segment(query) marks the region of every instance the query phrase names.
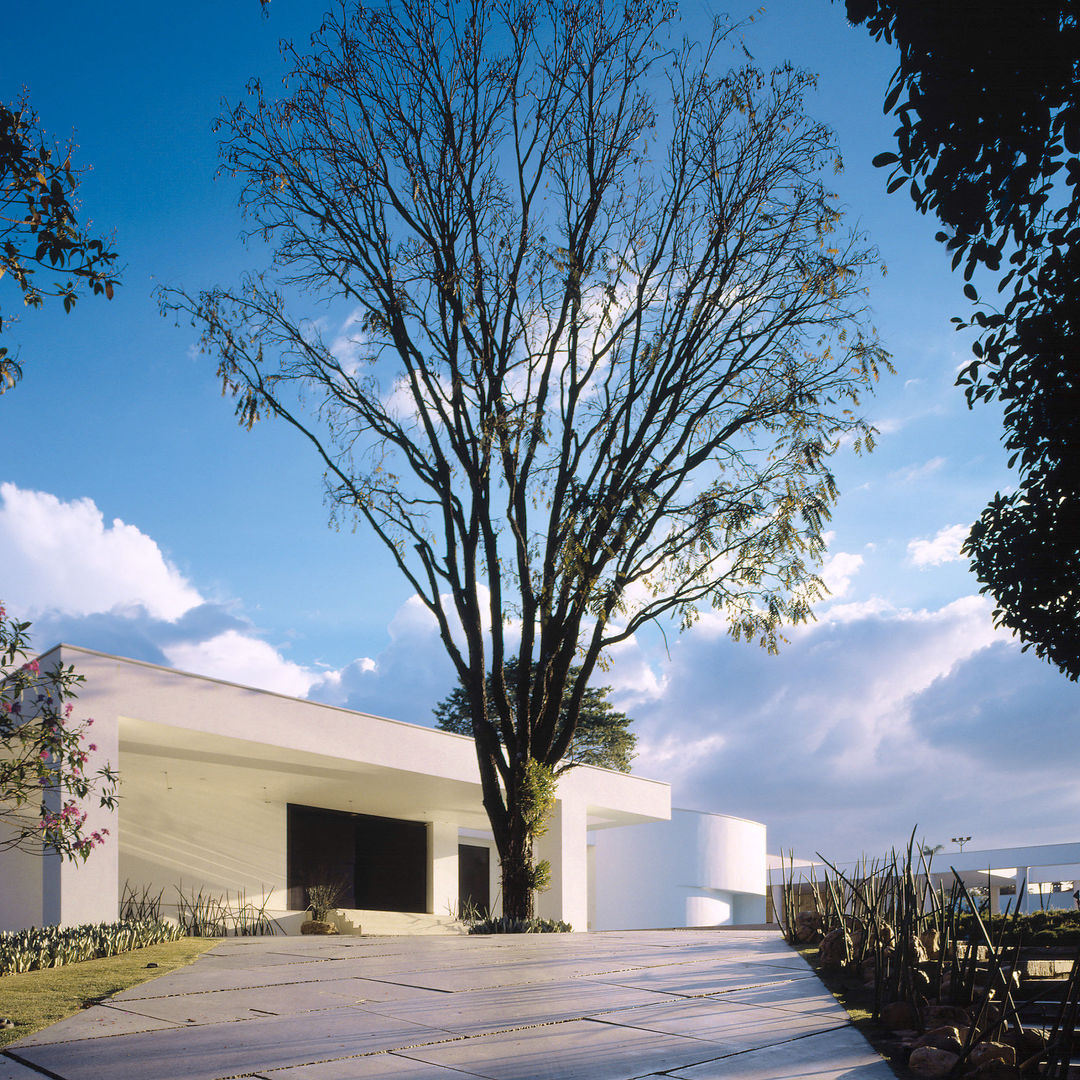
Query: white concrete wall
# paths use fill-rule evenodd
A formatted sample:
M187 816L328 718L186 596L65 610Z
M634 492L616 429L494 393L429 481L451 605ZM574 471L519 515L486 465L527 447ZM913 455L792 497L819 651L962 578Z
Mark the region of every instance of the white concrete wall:
M673 809L670 821L595 832L595 906L593 929L653 928L763 922L766 875L765 828L763 824L725 815Z
M290 803L429 822L429 905L437 915L457 905L457 830L486 827L472 739L62 645L47 658L73 664L87 678L79 709L95 715L96 758L120 769L120 810L108 812L90 806L91 828L108 827L110 840L83 865L14 861L0 857L0 917L14 929L38 921L70 923L116 919L123 884L163 891L165 905L175 907L177 885L186 896L245 892L245 899L278 915L286 911L286 806ZM540 901L543 913L585 929L588 908L586 829L592 823L623 824L667 818L671 810L668 784L583 766L560 780L556 813L540 854L552 861L553 887ZM499 908L498 859L492 852L492 897ZM9 873L19 879L15 888L2 887Z
M43 857L15 850L0 852L0 931L9 931L42 924L43 878Z

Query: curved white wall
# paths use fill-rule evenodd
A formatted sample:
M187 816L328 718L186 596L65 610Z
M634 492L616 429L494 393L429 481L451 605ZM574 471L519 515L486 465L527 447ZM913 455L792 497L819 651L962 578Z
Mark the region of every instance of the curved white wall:
M760 923L764 921L766 874L766 832L764 824L735 817L673 808L671 821L600 830L595 835L592 929L652 928Z

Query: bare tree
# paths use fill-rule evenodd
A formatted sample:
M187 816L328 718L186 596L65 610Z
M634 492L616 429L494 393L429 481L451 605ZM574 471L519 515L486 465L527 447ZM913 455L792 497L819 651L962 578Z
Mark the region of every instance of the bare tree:
M840 213L819 174L839 160L829 132L803 115L803 98L814 79L796 70L721 69L731 34L721 23L702 44L670 42L671 9L647 3L411 0L331 13L305 53L286 47L292 71L279 101L258 86L222 120L224 166L243 182L242 205L275 253L274 268L234 289L164 293L165 308L191 313L246 426L273 415L298 428L322 459L335 512L358 517L381 539L433 616L470 704L484 799L501 857L504 911L515 918L532 911L532 810L567 748L588 682L606 649L659 619L690 625L702 605L725 611L732 635L775 648L781 624L805 620L822 587L814 572L823 550L822 527L837 492L826 461L843 438L865 446L871 433L854 411L885 357L866 321L863 276L876 260L858 237L839 235ZM351 348L334 348L315 322L288 314L296 293L353 304ZM504 664L513 655L518 676L507 680Z

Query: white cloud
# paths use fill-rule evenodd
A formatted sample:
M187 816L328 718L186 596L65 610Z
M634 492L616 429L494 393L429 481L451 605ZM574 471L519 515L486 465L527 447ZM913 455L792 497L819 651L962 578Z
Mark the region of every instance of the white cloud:
M907 546L908 555L915 566L922 568L963 560L960 550L970 531L970 525L958 524L944 527L930 540L918 538L909 542Z
M271 645L248 634L230 630L204 641L179 643L163 648L169 664L181 670L302 698L320 678L327 678L327 673L317 672L287 660Z
M20 615L35 616L49 609L76 616L140 606L154 617L172 622L204 600L147 534L117 518L107 527L102 513L90 498L81 498L66 502L49 493L20 489L11 483L0 484L0 563L4 568L5 601Z
M890 473L888 478L893 482L903 484L913 484L919 482L940 471L946 463L946 459L940 456L936 456L920 464L914 464Z
M842 597L848 593L853 578L865 562L861 555L843 552L837 552L826 560L821 571L821 577L833 597Z

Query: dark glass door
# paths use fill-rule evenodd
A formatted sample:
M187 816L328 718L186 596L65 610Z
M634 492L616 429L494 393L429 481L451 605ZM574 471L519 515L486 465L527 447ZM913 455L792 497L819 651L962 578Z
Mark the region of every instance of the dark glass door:
M301 910L307 905L306 888L320 882L339 882L343 889L337 906L345 908L421 912L427 909L427 827L425 823L355 814L291 804L287 808L287 868L288 902L290 909Z
M488 848L474 845L460 844L458 848L459 860L459 902L462 908L470 906L482 912L488 912L490 904L490 852Z

